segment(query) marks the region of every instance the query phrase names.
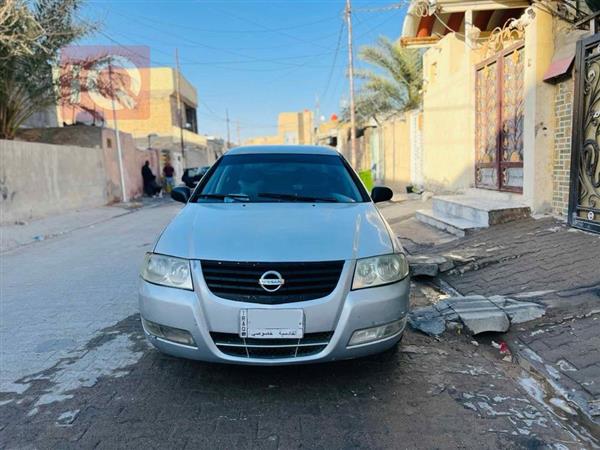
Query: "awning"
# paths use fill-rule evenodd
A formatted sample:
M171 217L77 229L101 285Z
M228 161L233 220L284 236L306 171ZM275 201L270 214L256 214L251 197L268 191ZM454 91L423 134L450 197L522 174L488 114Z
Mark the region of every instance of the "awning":
M560 58L553 60L549 67L544 75L543 80L550 83L556 83L570 76L570 72L574 61L575 55L571 55L569 56Z

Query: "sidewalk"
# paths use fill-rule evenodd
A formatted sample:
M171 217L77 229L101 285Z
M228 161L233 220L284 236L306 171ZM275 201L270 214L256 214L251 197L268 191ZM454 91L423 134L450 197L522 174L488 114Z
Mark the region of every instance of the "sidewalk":
M144 198L140 201L72 211L64 214L34 220L20 224L6 224L0 226L0 254L25 245L29 245L68 233L78 229L89 227L138 210L143 207L154 207L171 201L166 197L159 199Z
M462 295L504 296L544 304L549 309L543 318L513 327L503 338L508 343L521 365L542 375L563 400L554 399L558 406L573 415L577 408L585 414L585 420L595 433L600 432L600 236L570 228L564 223L553 218L544 218L538 220L530 219L499 225L470 234L464 238L447 242L437 238L431 245L423 236L438 231L415 226L410 220L397 224L395 228L410 253L443 256L454 261L456 268L441 275L442 280Z

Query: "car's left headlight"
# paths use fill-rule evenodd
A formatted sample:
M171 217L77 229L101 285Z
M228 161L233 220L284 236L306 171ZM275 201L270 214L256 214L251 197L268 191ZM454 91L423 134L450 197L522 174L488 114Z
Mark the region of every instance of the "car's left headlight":
M352 286L352 290L367 288L393 283L399 281L408 276L409 270L409 266L405 256L399 253L361 259L357 260Z
M165 286L189 290L193 290L189 260L152 253L147 253L141 271L142 278L148 282Z

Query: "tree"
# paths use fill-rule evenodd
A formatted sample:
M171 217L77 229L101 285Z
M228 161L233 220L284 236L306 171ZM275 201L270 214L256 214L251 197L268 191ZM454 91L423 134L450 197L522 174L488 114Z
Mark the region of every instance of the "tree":
M32 115L59 103L62 95L60 86L66 84L63 76L57 76L55 69L58 64L60 50L90 32L94 28L76 19L76 14L83 0L34 0L27 5L20 0L3 0L2 10L4 14L1 29L8 39L0 38L0 138L13 139L19 127Z
M360 59L374 66L376 70L360 70L357 75L363 80L357 96L356 105L357 122L364 124L373 118L378 123L389 115L418 107L421 101L422 79L422 55L420 51L411 49L406 49L384 37L380 37L376 46L369 46L361 49L359 55ZM343 118L349 117L349 111L343 111Z
M35 48L38 44L39 39L43 33L43 29L35 19L33 15L22 0L3 0L0 6L0 61L13 57L33 54Z

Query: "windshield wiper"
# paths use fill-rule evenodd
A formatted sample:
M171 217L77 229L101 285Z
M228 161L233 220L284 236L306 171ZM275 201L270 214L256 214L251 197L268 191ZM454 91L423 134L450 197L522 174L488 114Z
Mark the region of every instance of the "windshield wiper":
M260 197L277 199L284 200L298 201L311 202L338 202L338 200L334 198L319 197L307 196L303 196L294 194L274 193L267 193L259 193L258 196Z
M198 198L219 199L225 200L226 198L237 199L235 200L242 199L249 200L249 196L245 194L200 194L199 193Z

